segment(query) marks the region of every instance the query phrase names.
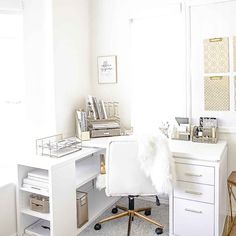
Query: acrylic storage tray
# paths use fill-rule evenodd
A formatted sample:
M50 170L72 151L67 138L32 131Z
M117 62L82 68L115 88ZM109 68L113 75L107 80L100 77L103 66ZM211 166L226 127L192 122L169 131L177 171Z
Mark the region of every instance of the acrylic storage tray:
M82 149L82 144L81 140L77 139L76 137L72 137L63 139L63 135L61 134L57 134L59 135L54 135L52 136L39 139L36 140L36 151L38 155L44 155L52 157L57 157L57 158L76 152Z

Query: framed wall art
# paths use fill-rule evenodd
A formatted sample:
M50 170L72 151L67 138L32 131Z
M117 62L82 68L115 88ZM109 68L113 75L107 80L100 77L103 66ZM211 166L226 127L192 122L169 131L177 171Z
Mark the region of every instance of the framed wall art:
M117 81L117 56L113 55L111 56L100 56L97 58L98 74L98 83L101 84L116 83Z

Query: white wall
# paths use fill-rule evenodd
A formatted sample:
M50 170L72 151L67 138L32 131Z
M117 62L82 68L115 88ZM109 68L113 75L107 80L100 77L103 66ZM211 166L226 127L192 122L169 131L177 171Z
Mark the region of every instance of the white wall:
M54 79L53 68L52 25L52 6L51 1L45 0L25 0L23 13L24 19L24 46L25 68L26 92L25 104L26 106L26 116L27 120L26 125L27 134L26 137L30 140L29 147L34 145L30 142L35 142L35 139L41 137L54 134L56 130L55 118Z
M85 106L85 97L90 91L90 39L90 0L53 0L53 34L54 52L55 94L56 116L56 129L57 133L62 133L68 135L74 135L75 129L75 119L74 115L75 109L82 108Z
M110 0L93 0L92 2L91 31L92 29L91 36L92 40L91 49L91 75L92 95L97 96L97 97L106 101L115 101L120 103L119 109L122 122L126 127L130 125L130 82L131 77L130 72L130 57L129 53L130 49L130 35L128 15L129 11L127 1L123 0L118 1ZM114 84L98 84L97 71L97 56L102 56L105 55L117 55L117 73L118 83Z
M130 115L130 100L131 102L130 93L131 85L130 56L130 39L129 18L138 16L142 17L143 16L152 15L162 1L146 1L138 0L140 1L124 0L92 0L92 19L91 23L92 29L91 35L92 39L91 64L92 75L91 73L92 94L105 100L109 100L113 99L116 101L120 102L120 106L122 123L126 126L130 125L131 118ZM97 69L96 58L100 55L110 55L114 54L118 56L118 83L105 85L98 84L97 79ZM221 133L219 138L228 140L229 153L228 158L228 173L236 169L236 161L235 157L236 153L236 134ZM200 94L197 90L194 95L194 99L198 101ZM196 27L201 31L202 27L199 27L199 17L196 22ZM222 30L222 26L218 24L216 26L217 30ZM200 70L197 64L197 76L199 77ZM230 28L229 26L224 28L224 33L226 32ZM227 16L227 10L222 16ZM196 50L201 51L198 47ZM143 96L141 92L139 96ZM196 106L192 106L193 110ZM176 1L168 1L171 2L178 2ZM201 22L203 26L205 24Z
M92 40L91 45L91 76L92 94L100 99L119 102L119 106L121 122L127 129L131 124L131 99L130 95L131 85L131 36L129 19L135 17L141 17L145 15L155 14L155 12L161 3L176 2L178 1L147 0L141 0L137 1L133 0L91 0L91 36ZM114 84L98 84L97 71L97 56L102 56L104 55L117 55L118 83ZM140 92L140 96L142 96L142 92Z
M15 235L16 229L16 209L15 188L14 184L9 184L2 187L0 187L0 207L1 211L0 218L0 236L11 236Z
M211 116L219 118L219 126L223 126L226 131L220 134L220 138L227 140L229 149L228 156L228 175L231 171L236 170L236 161L235 157L236 153L236 135L235 131L236 123L236 114L234 100L233 98L235 93L234 88L234 73L228 73L225 75L230 75L230 111L204 111L204 83L203 76L204 78L203 69L203 40L208 38L229 37L229 43L230 51L232 51L232 36L236 36L236 28L234 23L236 19L235 15L236 5L236 1L230 1L226 3L211 4L203 6L193 6L191 12L191 67L192 71L191 75L192 83L192 89L191 93L192 97L192 116L195 123L199 118L199 116ZM230 57L232 56L230 52ZM234 208L236 211L236 206ZM231 69L232 65L230 65Z
M24 29L24 46L26 90L25 104L27 121L25 125L25 132L22 132L22 139L27 148L34 152L35 139L41 137L61 132L66 135L74 135L74 110L80 107L84 107L84 98L90 91L90 29L89 24L90 0L24 0L24 9L23 13ZM0 236L12 236L16 231L15 185L8 185L0 189L0 205L1 209L0 220ZM5 5L7 1L3 1L3 7L10 8L13 6ZM24 138L27 138L27 143Z

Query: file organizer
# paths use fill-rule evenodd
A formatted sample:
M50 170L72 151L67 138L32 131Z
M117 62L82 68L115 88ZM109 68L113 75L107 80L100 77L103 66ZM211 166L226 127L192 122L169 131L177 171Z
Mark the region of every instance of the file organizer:
M227 38L212 38L210 39L205 39L204 42L204 72L207 73L224 73L229 72L229 39Z
M234 109L236 112L236 76L234 76L234 105L235 103L234 107L235 105Z
M204 85L205 105L205 110L212 111L229 111L230 109L230 103L229 82L229 77L227 76L208 76L204 77Z
M233 58L234 72L236 72L236 36L234 36L233 39Z

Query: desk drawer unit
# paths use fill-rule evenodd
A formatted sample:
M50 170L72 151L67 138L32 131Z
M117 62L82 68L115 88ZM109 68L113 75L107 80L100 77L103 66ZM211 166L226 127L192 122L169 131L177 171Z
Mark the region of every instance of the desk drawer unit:
M214 186L200 184L183 182L181 181L177 181L176 187L174 189L174 197L186 199L203 202L214 204Z
M179 180L189 182L206 184L210 185L214 185L214 169L213 167L209 167L196 165L192 165L186 164L176 163L177 180Z
M174 235L183 236L213 236L214 234L214 205L205 203L203 203L187 200L175 198L174 201Z

